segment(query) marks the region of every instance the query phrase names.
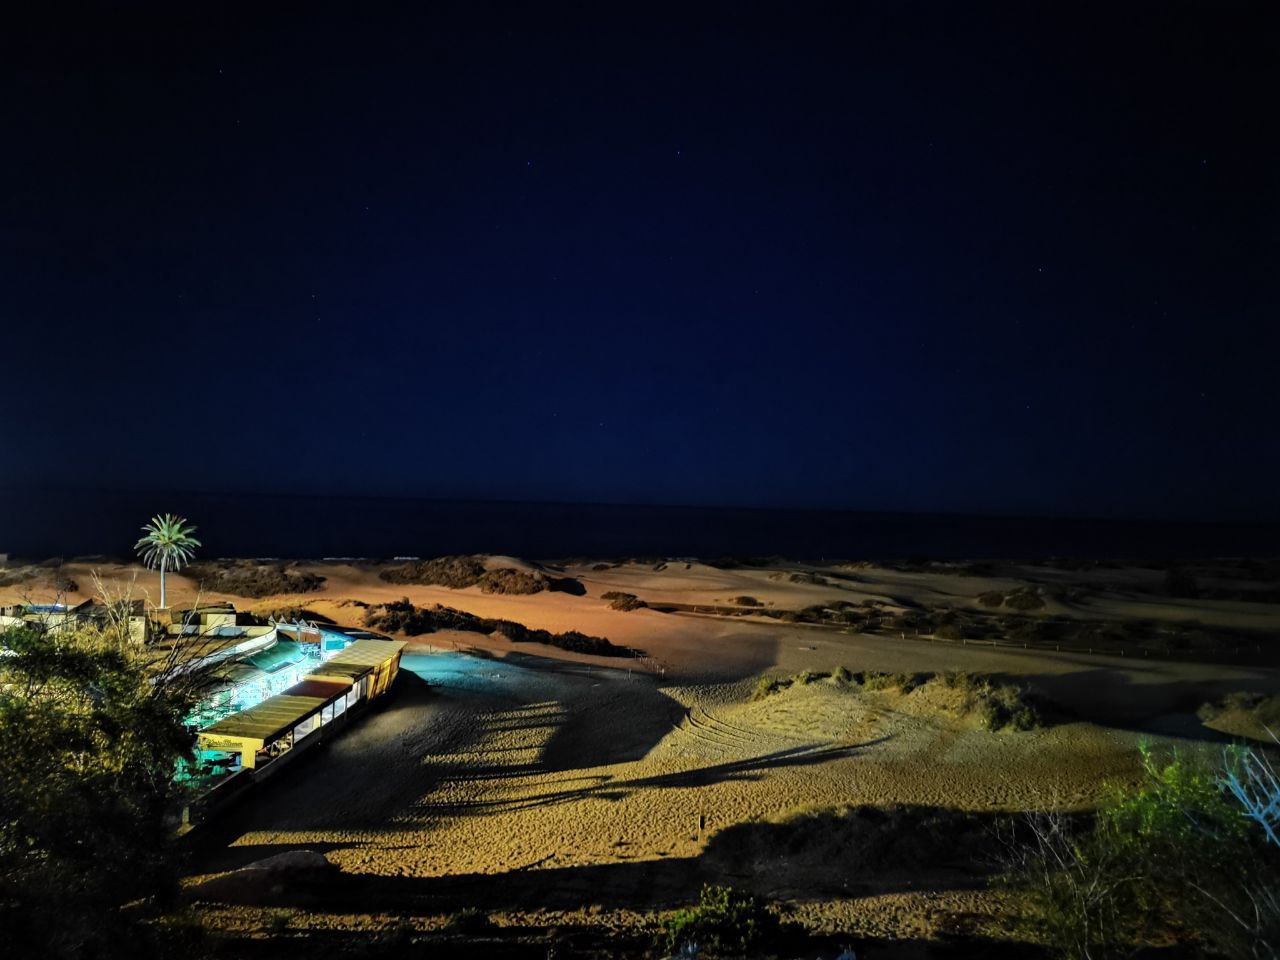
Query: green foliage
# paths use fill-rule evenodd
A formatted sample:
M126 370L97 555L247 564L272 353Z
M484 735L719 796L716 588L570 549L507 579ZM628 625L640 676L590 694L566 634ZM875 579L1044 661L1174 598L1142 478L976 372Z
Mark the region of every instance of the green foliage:
M149 568L163 567L175 571L191 559L195 548L202 545L193 535L197 528L184 518L169 513L154 517L142 527L144 534L135 545L135 549Z
M994 731L1009 728L1020 731L1039 729L1044 723L1039 708L1026 688L1017 684L997 682L987 676L965 672L945 672L936 676L938 684L962 694L963 700L959 711L964 714L976 714L985 728Z
M194 699L186 682L151 673L143 655L129 642L126 631L93 628L51 636L19 628L0 634L0 644L8 653L0 659L0 931L9 942L41 943L47 957L108 955L135 935L120 910L125 902L165 895L175 888L167 814L176 792L173 777L176 761L188 752L191 740L181 720Z
M1161 764L1143 747L1144 781L1136 788L1113 787L1091 827L1071 826L1067 820L1042 817L1032 823L1033 842L1023 848L1009 879L1019 894L1021 926L1068 957L1099 959L1129 955L1140 947L1175 939L1201 943L1213 955L1233 957L1275 956L1274 948L1280 947L1280 912L1266 895L1280 884L1280 862L1257 828L1224 790L1220 771L1177 755Z
M699 902L696 906L680 910L664 921L658 939L658 946L668 953L674 953L687 945L696 945L698 952L713 956L740 955L778 938L781 928L777 917L752 896L729 887L706 885L701 892Z
M854 676L848 668L842 665L837 668L833 674L833 678L837 685L844 687L852 686L854 682Z

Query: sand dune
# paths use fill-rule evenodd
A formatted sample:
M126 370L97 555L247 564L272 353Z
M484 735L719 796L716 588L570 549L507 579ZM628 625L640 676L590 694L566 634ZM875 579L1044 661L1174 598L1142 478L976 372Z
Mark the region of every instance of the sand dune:
M290 921L299 930L377 929L405 915L420 929L437 928L451 911L474 906L516 927L562 924L634 929L651 912L687 902L706 879L726 880L786 903L794 918L817 930L892 937L928 935L947 912L979 915L992 908L992 894L947 870L916 869L910 890L900 876L855 874L799 895L816 865L760 866L730 875L715 849L717 832L745 823L769 824L801 811L890 805L978 812L1085 807L1097 800L1105 782L1136 777L1139 740L1216 752L1218 735L1193 717L1199 703L1237 689L1280 690L1280 675L1270 666L1192 663L926 642L889 633L855 634L763 619L611 609L600 594L619 589L655 604L722 606L742 595L783 610L853 598L903 606L944 601L968 605L983 589L1016 589L1016 576L974 577L873 568L722 569L680 560L666 565L573 566L555 575L577 577L586 591L509 595L383 582L368 565L310 564L306 568L327 578L316 592L256 600L210 594L257 610L295 604L343 623L358 623L364 605L405 597L556 631L579 630L644 650L650 659L632 663L468 633L443 632L414 638L396 697L204 833L191 886L289 849L318 850L341 872L308 895L307 907ZM794 686L759 701L750 697L757 677L832 670L842 665L856 671L982 673L1029 684L1057 705L1052 725L1029 733L991 733L925 695L899 696L838 688L830 679ZM205 904L223 929L266 931L277 895L244 887L249 905L228 906L225 883ZM1261 603L1197 602L1193 615L1205 623L1277 626L1275 609ZM1124 594L1117 574L1107 591L1084 604L1097 612L1148 616L1154 599ZM168 590L175 605L194 601L199 585L175 575ZM61 571L87 590L92 570L73 563ZM134 569L108 566L100 570L107 581L126 580ZM524 566L511 558L490 558L488 566ZM1187 603L1163 605L1181 618Z

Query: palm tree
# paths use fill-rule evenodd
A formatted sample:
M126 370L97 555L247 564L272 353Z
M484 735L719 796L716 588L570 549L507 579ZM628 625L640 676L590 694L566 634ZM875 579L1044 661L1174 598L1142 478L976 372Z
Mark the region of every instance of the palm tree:
M185 518L163 513L154 517L142 527L145 535L135 544L135 548L147 567L153 569L159 568L160 576L160 609L166 608L165 580L166 569L178 570L193 557L193 548L201 546L201 542L192 536L196 529L195 525L189 525Z

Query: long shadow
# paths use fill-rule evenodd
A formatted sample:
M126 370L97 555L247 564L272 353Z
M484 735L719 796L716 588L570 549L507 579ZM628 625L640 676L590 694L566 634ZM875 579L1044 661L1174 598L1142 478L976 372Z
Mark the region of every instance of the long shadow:
M422 807L436 813L445 813L457 816L505 812L563 804L589 798L619 800L638 789L698 788L731 781L757 780L767 770L787 767L815 765L849 757L886 741L889 737L882 737L862 744L841 746L813 745L790 748L752 758L634 779L615 779L607 775L565 779L561 783L589 780L588 784L561 789L553 789L521 797L435 803L428 801Z
M684 714L683 706L648 680L613 683L604 696L580 705L568 714L546 744L542 757L544 769L553 772L596 767L643 759L677 725ZM606 730L611 732L606 737L600 734Z
M597 906L604 909L655 910L693 902L704 883L729 881L762 897L817 901L901 892L969 890L982 887L998 866L990 856L1000 815L968 813L929 807L859 808L843 814L831 813L789 822L743 824L717 834L699 856L616 861L611 863L556 866L554 855L534 865L498 872L411 877L340 873L263 882L249 875L219 877L192 891L194 899L279 906L293 905L348 914L423 915L446 913L465 907L485 911L569 911Z
M1210 742L1225 742L1234 738L1203 725L1194 715L1202 704L1237 690L1275 691L1280 688L1280 678L1273 675L1250 680L1173 680L1153 683L1135 682L1135 676L1130 672L1096 668L1061 674L1039 674L1032 676L993 674L993 679L1025 684L1048 698L1050 714L1056 711L1060 720L1076 719L1127 731L1163 733Z

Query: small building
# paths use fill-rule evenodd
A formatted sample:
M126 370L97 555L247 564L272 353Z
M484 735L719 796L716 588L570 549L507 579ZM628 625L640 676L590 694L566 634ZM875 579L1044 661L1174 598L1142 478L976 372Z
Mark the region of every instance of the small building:
M313 670L309 676L318 679L329 677L349 678L358 675L365 683L365 695L372 699L385 693L397 675L405 642L368 638L356 640L340 652Z
M198 750L236 754L236 766L253 771L268 762L320 741L328 725L346 716L349 710L384 695L398 672L404 642L384 640L359 640L327 662L317 667L300 682L252 707L218 721L197 734Z
M151 635L151 623L142 600L125 601L125 606L114 611L107 605L96 599L88 599L75 604L52 603L44 604L21 603L0 607L0 627L24 626L51 634L68 632L90 625L106 625L114 614L125 617L130 638L141 645L149 642Z

